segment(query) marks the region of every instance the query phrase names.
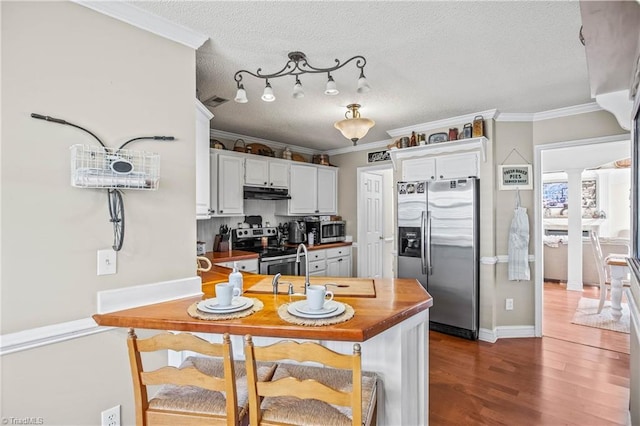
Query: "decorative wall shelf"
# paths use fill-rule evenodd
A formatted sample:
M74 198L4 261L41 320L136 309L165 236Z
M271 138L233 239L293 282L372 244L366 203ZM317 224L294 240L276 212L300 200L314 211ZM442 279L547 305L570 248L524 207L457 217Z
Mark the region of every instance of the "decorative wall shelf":
M446 153L451 153L463 151L478 150L481 154L482 161L486 163L486 144L489 140L485 137L473 138L439 143L405 148L393 148L389 150L390 155L393 165L394 170L397 170L397 164L398 160L428 155L436 155Z

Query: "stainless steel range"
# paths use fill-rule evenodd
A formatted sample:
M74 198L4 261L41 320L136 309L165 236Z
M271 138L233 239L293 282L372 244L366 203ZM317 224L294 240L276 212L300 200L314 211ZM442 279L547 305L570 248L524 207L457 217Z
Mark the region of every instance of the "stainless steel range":
M305 275L305 270L304 261L296 263L296 247L285 247L279 244L279 240L278 229L274 227L258 227L256 228L241 228L232 230L232 249L255 252L259 254L259 274L272 275L279 273L283 275Z

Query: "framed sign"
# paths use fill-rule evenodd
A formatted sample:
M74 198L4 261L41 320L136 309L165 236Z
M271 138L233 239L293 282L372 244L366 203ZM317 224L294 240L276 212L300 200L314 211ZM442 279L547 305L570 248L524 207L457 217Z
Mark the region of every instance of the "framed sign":
M389 151L384 150L386 151L382 151L372 152L368 153L368 161L369 163L382 161L390 160L390 156Z
M517 190L515 189L526 190L533 189L532 172L532 168L531 164L526 164L522 165L498 165L498 180L499 190Z

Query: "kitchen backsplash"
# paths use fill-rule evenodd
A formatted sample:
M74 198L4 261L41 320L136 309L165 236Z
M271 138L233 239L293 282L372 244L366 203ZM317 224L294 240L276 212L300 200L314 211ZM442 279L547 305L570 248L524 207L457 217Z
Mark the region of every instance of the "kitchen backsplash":
M207 220L197 220L197 240L202 241L206 243L206 251L212 251L214 237L219 231L220 225L227 225L230 229L234 229L238 227L238 223L244 222L245 216L258 215L262 217L263 227L268 221L270 226L276 226L280 223L284 223L293 220L300 220L304 217L281 216L275 214L277 201L273 200L244 200L244 205L245 215L241 216L225 217L218 217Z

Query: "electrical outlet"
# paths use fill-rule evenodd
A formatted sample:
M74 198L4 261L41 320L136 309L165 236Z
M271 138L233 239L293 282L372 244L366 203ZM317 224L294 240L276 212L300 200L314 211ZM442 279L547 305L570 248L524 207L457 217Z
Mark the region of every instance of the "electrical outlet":
M514 308L513 299L511 298L507 298L505 302L505 309L508 310L513 310Z
M116 263L117 257L116 252L112 249L105 249L103 250L98 250L97 255L97 275L101 275L116 274Z
M121 426L120 417L121 407L122 406L118 405L106 410L101 413L101 426Z

